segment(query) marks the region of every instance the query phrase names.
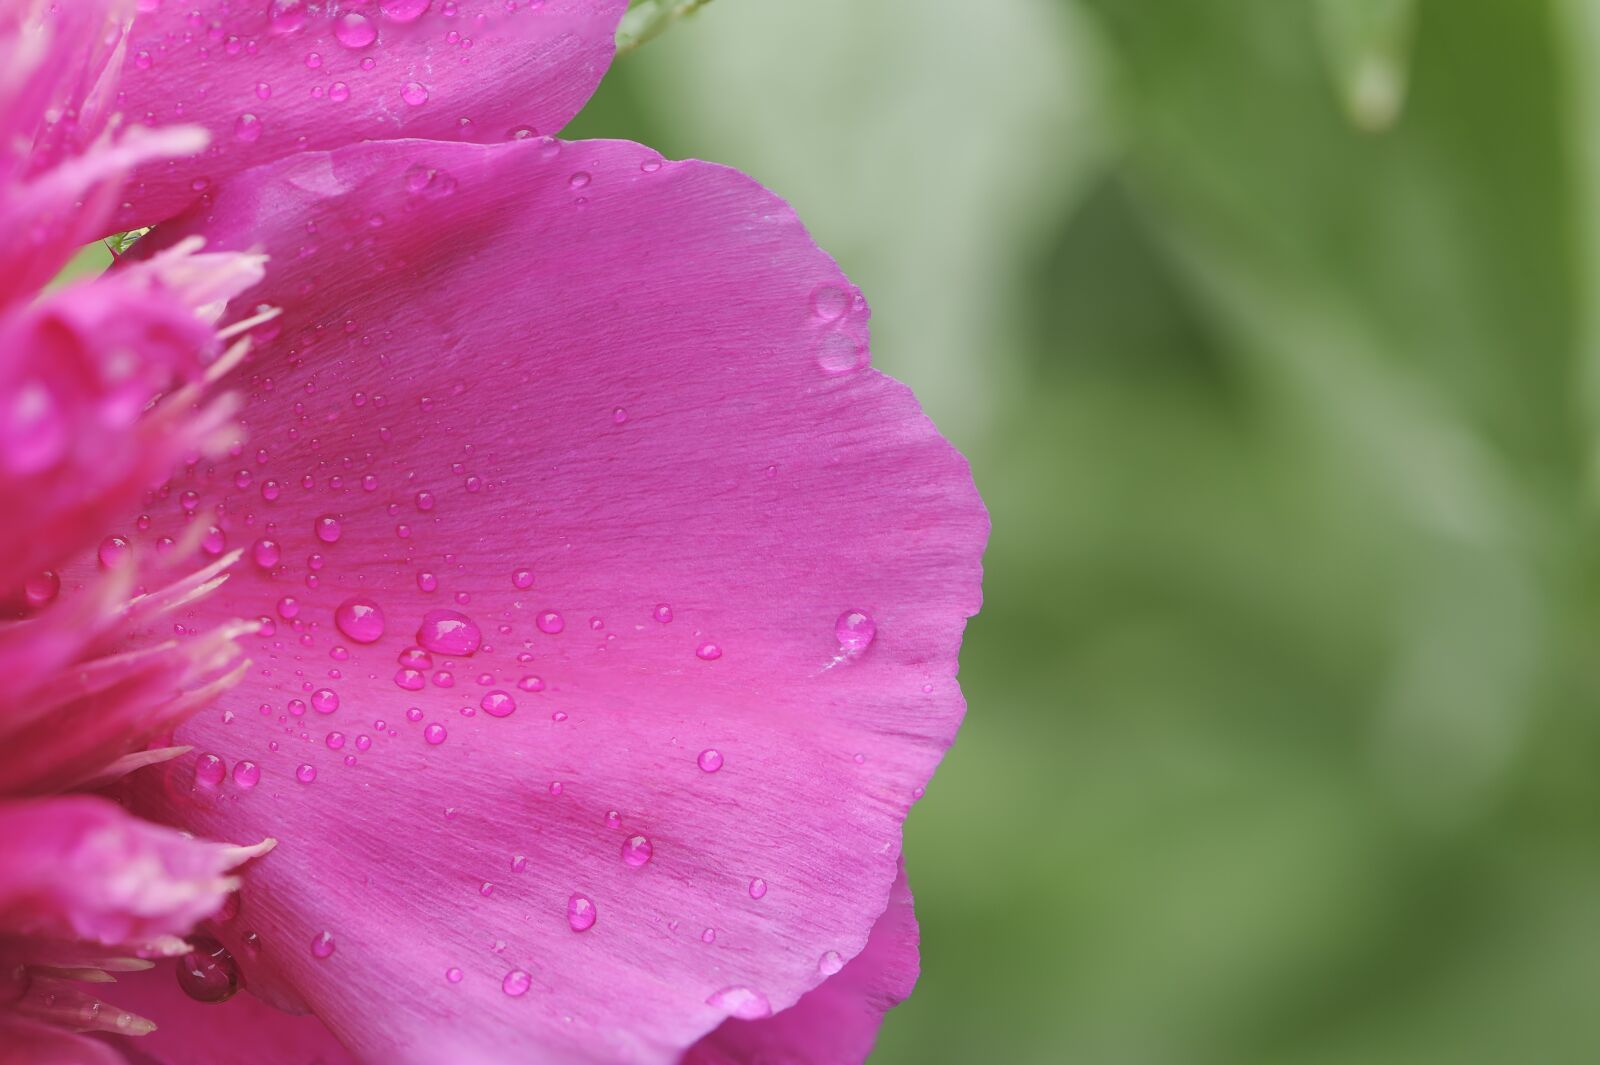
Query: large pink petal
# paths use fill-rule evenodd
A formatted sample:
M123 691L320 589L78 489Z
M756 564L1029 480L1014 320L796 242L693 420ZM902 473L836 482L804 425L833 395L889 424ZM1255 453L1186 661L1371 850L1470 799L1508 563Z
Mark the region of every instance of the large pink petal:
M529 141L488 147L393 141L304 156L246 174L172 233L203 232L222 250L264 243L275 264L260 298L285 307L283 323L247 364L249 445L241 459L179 480L236 542L271 541L224 594L195 606L200 628L221 608L276 619L252 649L258 665L225 702L179 730L177 741L261 771L253 789L195 787L193 757L145 773L159 785L143 801L201 834L227 839L268 830L284 843L247 878L243 918L223 936L273 1002L303 998L364 1059L406 1062L670 1060L724 1020L788 1008L825 978L823 955L857 956L886 906L897 872L901 821L953 737L964 709L955 676L964 619L977 609L986 519L964 462L921 413L908 389L866 367L866 305L783 203L737 172L701 163L668 163L629 143ZM482 631L425 667L397 663L432 609L466 612ZM387 618L382 637L335 628L335 609L350 596L370 596ZM171 500L156 508L150 537L180 518ZM513 969L529 973L525 995L501 991ZM463 637L436 618L439 647ZM257 960L240 950L246 933L261 937Z
M166 218L244 168L308 149L326 149L365 139L428 137L483 142L557 131L580 109L601 79L614 53L614 34L627 0L306 0L169 0L137 18L129 44L119 100L129 119L153 124L198 123L213 132L213 144L203 156L145 166L130 180L117 224L127 227Z
M864 1062L872 1048L885 1012L911 994L919 971L918 932L911 894L903 870L892 891L888 908L875 925L864 950L787 1010L760 1020L729 1019L692 1048L684 1065L747 1065L758 1062L773 1065L835 1065ZM830 957L823 967L830 971L842 962Z

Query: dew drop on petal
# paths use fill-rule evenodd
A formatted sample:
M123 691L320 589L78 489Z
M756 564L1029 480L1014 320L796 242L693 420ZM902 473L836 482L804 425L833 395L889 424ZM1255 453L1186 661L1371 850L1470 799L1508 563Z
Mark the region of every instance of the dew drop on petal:
M420 83L414 81L406 83L401 92L401 97L406 104L413 107L419 107L426 103L429 97L428 89Z
M44 571L27 579L24 585L24 598L29 606L36 609L49 604L60 594L60 580L57 574L52 571Z
M732 1017L748 1020L759 1019L771 1015L771 1006L764 994L747 987L737 985L720 988L706 999L706 1003Z
M246 759L235 764L232 775L234 784L242 790L248 790L254 788L260 779L260 768L254 763Z
M326 736L325 742L327 747L332 750L339 750L345 745L345 737L341 732L333 731Z
M186 938L191 950L179 959L176 968L177 982L186 995L196 1001L207 1003L220 1003L232 997L239 990L240 980L238 967L231 954L221 943L211 937L192 933Z
M502 989L505 994L512 997L520 997L530 989L532 981L529 973L519 969L513 969L506 974L502 982Z
M452 656L470 656L477 651L482 641L481 630L471 618L457 611L445 609L437 609L426 612L416 635L418 644L429 651Z
M233 131L235 139L244 143L253 143L259 139L261 132L261 123L259 118L251 113L245 113L238 116L234 124Z
M316 779L317 773L316 768L309 764L303 763L297 766L295 773L296 779L303 784L310 784Z
M844 966L844 960L838 951L830 950L823 953L819 959L818 970L823 976L831 976L841 971Z
M640 868L650 862L653 854L653 847L648 838L642 835L633 835L623 841L621 852L624 863L633 868Z
M381 0L380 9L385 16L395 22L404 23L414 21L427 11L431 4L431 0Z
M338 17L335 22L334 35L339 44L348 49L359 49L371 45L377 36L377 30L370 19L358 13L350 12Z
M695 653L698 658L705 661L714 661L722 657L723 652L719 645L710 642L701 644L697 647Z
M334 939L331 933L327 931L321 931L313 938L310 945L310 951L314 958L326 959L334 953L336 947Z
M424 728L424 737L427 743L435 746L444 743L447 737L447 730L441 725L437 723L431 723Z
M260 538L253 543L251 551L253 561L259 568L269 570L278 564L281 559L281 548L274 540Z
M197 786L208 789L216 787L222 783L226 775L226 766L223 760L215 754L203 754L197 759L194 770L194 781Z
M330 513L317 517L314 526L315 536L324 543L331 544L336 543L342 535L342 527L338 518Z
M561 614L553 611L546 611L539 614L536 619L536 627L545 634L560 634L564 629L564 619Z
M655 621L665 624L670 623L673 619L673 610L669 603L660 603L654 609L652 615Z
M593 901L585 895L574 893L569 898L567 908L567 918L569 926L573 932L584 932L592 928L596 921L597 913Z
M493 690L484 694L480 701L480 708L493 717L502 718L509 716L516 708L515 700L506 692L501 690Z
M715 773L723 767L724 759L721 753L715 749L705 749L698 755L697 762L700 769L707 773Z
M384 615L379 605L369 597L355 596L346 599L336 608L334 620L339 631L350 640L362 644L371 644L382 637L385 627Z
M452 967L446 970L445 975L447 981L453 984L460 983L464 975L461 969L456 967Z
M749 883L748 891L751 899L760 899L764 897L767 892L767 885L764 879L760 878L754 878Z
M310 700L312 708L320 713L329 714L337 710L340 704L339 696L330 689L317 689L312 695Z
M824 284L817 287L811 294L810 301L812 310L817 318L827 321L835 320L841 317L849 307L849 297L843 289L833 284Z
M108 536L101 542L97 554L98 562L103 569L110 569L121 564L129 551L130 545L128 540L120 536Z
M854 657L864 653L874 640L876 633L876 624L870 615L863 611L851 609L840 614L836 622L835 635L842 652L847 656Z
M526 590L532 586L534 582L534 573L529 569L522 568L515 570L512 576L512 582L514 587L520 590Z

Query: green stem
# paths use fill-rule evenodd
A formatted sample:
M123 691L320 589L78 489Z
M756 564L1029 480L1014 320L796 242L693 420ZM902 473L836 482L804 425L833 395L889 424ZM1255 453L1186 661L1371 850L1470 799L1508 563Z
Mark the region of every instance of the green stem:
M708 4L711 0L636 0L623 18L616 34L617 55L621 56L633 51L662 33L678 20L693 13Z

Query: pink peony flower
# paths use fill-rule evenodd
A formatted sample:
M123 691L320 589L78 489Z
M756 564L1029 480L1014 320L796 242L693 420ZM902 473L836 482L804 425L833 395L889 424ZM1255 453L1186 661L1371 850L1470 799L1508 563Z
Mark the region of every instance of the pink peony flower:
M907 389L869 368L866 303L784 203L739 173L701 162L669 162L637 144L551 140L603 74L621 3L539 2L165 5L144 2L117 97L126 114L204 122L217 145L197 160L145 162L117 199L124 219L151 221L187 204L101 284L187 292L167 279L201 253L243 271L193 319L253 341L249 352L217 358L210 332L187 336L169 361L192 392L153 392L122 422L92 416L103 388L74 403L84 439L122 440L129 472L28 515L61 541L8 576L18 585L62 554L111 536L109 557L63 568L63 594L10 631L45 633L54 658L14 657L24 693L61 680L71 734L118 736L51 747L43 729L0 766L35 790L81 784L148 759L115 793L140 813L208 839L278 839L223 908L226 863L256 853L188 841L215 864L168 862L174 877L206 875L195 904L165 913L164 936L208 920L181 970L121 978L116 1002L160 1028L124 1044L140 1061L299 1061L471 1062L858 1062L917 974L915 921L899 855L901 823L954 736L964 708L955 675L964 620L977 609L986 520L963 459L940 438ZM94 720L105 700L76 667L124 647L111 669L167 670L116 688L111 729ZM196 573L123 609L115 593L178 558ZM235 439L207 386L239 357L226 382L244 392ZM92 368L117 315L87 316L76 348ZM95 907L55 886L50 892L76 937ZM67 812L36 807L44 837L73 852ZM156 868L129 842L104 850L107 870ZM72 447L47 486L102 472ZM175 470L141 508L124 487ZM171 408L184 438L145 430ZM92 143L75 128L55 140L73 150ZM27 345L22 366L45 365L42 344ZM395 133L436 138L349 143Z

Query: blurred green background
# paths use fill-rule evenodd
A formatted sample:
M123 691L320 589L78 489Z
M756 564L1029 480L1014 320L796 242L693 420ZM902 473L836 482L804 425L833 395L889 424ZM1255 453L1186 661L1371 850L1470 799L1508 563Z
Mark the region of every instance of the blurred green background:
M719 0L618 64L570 135L623 136L740 167L787 197L873 301L875 363L914 385L938 425L970 456L994 520L983 613L971 624L961 672L971 708L960 739L908 824L906 848L924 934L924 973L917 994L890 1015L874 1062L1085 1062L1093 1065L1600 1062L1600 616L1600 3L1593 0Z

